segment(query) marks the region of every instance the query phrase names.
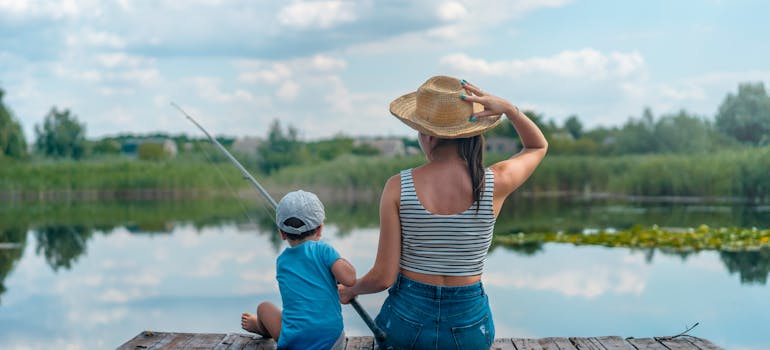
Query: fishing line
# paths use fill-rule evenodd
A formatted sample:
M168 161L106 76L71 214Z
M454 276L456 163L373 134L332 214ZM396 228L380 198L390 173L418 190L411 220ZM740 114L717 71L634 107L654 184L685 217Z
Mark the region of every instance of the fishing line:
M232 154L213 137L193 118L174 102L171 102L171 105L181 112L189 120L197 126L209 139L212 143L224 153L227 157L241 172L245 179L249 180L257 189L266 201L270 204L273 209L277 208L277 204L272 197L259 183L240 163ZM355 310L373 333L378 342L382 342L386 339L386 335L374 322L367 312L363 309L355 298L354 298L349 301L349 303Z
M214 167L222 180L224 181L230 192L236 199L242 210L244 214L247 218L255 227L259 227L257 220L249 214L249 211L247 207L241 199L238 193L234 189L234 188L227 179L223 172L218 165L214 160L213 156L207 152L205 147L201 147L201 149L207 159ZM266 215L275 223L274 215L270 211L267 206L264 200L259 200L261 207Z

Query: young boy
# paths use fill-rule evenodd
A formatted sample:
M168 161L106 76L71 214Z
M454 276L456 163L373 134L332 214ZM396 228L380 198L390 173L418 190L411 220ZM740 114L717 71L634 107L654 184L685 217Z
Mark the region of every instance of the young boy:
M334 248L320 240L325 215L323 205L315 194L299 190L287 194L281 199L276 210L276 222L283 240L288 240L289 245L277 259L276 273L282 300L283 312L271 302L263 302L259 304L256 315L249 313L242 313L242 329L276 339L278 349L330 349L340 347L344 344L343 324L337 286L337 281L346 286L352 286L356 279L355 270L349 262L342 258Z

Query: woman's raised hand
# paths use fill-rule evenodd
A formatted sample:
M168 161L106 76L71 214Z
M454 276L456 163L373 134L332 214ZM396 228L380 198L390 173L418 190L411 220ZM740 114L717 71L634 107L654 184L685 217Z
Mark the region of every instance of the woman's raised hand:
M468 93L467 95L460 96L461 98L466 101L479 103L484 106L484 110L474 115L477 118L481 118L493 116L505 113L508 117L513 117L512 113L516 113L518 110L512 103L502 98L486 93L474 85L462 79L461 83Z

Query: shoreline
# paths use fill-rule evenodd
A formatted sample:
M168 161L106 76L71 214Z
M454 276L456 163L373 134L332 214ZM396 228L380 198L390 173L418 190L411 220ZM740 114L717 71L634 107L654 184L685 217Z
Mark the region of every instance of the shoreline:
M235 195L239 198L262 198L252 188L240 188L229 191L210 189L176 189L154 188L140 188L138 189L93 190L56 190L34 191L0 191L0 201L7 203L42 203L120 201L154 201L206 199ZM648 196L603 192L545 191L532 191L522 190L512 195L512 199L562 198L572 201L616 201L634 203L693 204L728 204L751 205L770 208L770 202L748 198L728 196ZM369 189L337 188L325 186L303 186L269 185L271 195L277 198L285 193L299 188L314 192L325 201L335 203L379 201L380 192Z

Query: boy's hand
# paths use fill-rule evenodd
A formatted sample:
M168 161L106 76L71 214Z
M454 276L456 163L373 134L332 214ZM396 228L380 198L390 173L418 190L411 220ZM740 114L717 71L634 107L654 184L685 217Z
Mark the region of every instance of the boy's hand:
M338 291L341 305L342 304L348 304L351 300L355 298L356 295L352 292L351 288L340 284L338 284Z

